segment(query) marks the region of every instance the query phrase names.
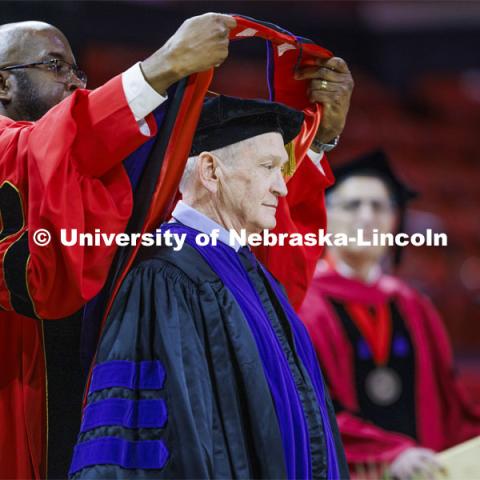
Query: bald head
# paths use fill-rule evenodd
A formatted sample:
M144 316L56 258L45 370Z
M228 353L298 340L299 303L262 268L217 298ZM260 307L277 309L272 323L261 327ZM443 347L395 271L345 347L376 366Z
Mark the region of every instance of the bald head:
M36 60L44 47L45 38L48 37L52 38L56 37L55 46L61 50L66 48L71 52L69 44L62 32L55 27L47 23L38 21L25 21L0 25L0 65L11 63L25 63Z
M35 68L22 68L5 71L0 71L0 114L4 115L16 120L36 120L80 86L76 81L64 81L56 77L54 73L42 65ZM25 21L0 25L0 68L20 64L29 64L54 59L62 60L71 64L75 62L69 42L61 31L49 24L37 21Z

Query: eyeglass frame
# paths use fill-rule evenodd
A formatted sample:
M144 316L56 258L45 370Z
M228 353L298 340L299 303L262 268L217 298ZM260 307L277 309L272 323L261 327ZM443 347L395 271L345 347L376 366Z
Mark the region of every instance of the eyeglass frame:
M70 63L64 60L56 58L51 59L29 63L11 65L11 66L0 67L0 71L9 71L17 69L32 68L43 65L51 66L58 65L58 63L62 63L69 66L68 76L73 75L85 85L87 84L87 77L86 73L82 70L74 63ZM54 70L50 70L56 75L60 74Z
M367 202L356 199L351 200L332 202L327 202L327 208L339 209L346 214L353 215L357 213L363 203ZM387 202L382 202L374 199L372 200L367 200L370 204L375 214L379 215L383 215L388 214L394 212L398 208L398 204L391 200ZM357 206L352 205L357 202L359 202Z

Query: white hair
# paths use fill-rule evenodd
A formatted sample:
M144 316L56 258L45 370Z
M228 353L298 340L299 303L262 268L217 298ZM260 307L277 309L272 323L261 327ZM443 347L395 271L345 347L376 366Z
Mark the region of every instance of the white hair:
M233 161L238 155L240 150L244 150L238 146L244 147L249 139L242 141L209 152L214 155L225 165L231 165ZM191 179L192 179L199 155L188 157L179 186L180 193L184 193Z
M179 187L179 191L183 194L186 188L186 186L190 179L193 171L194 169L199 156L192 156L187 159L182 177L180 181Z

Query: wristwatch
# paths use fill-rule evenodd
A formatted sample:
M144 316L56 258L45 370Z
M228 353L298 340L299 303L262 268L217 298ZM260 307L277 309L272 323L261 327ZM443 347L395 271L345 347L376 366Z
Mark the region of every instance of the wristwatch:
M312 146L319 150L321 152L329 152L335 148L338 144L339 142L340 136L336 136L330 143L323 143L319 142L316 138L312 143Z

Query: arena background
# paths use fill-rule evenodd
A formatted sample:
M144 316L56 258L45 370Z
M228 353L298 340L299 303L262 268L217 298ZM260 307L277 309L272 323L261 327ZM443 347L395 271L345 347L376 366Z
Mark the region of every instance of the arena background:
M421 195L409 211L408 230L421 232L428 228L448 233L449 246L444 248L405 248L400 274L409 282L431 297L441 313L452 340L460 373L471 390L480 399L480 64L480 2L401 1L393 2L309 2L291 1L195 2L158 0L113 2L77 1L0 2L0 23L31 19L44 20L60 28L71 42L79 64L89 75L89 88L94 88L140 59L145 58L166 40L187 17L210 11L243 14L276 23L295 33L312 39L346 59L352 69L356 83L348 122L339 146L329 157L332 164L338 164L370 148L382 147L391 155L397 170ZM230 58L217 72L212 89L222 93L253 97L266 95L265 70L265 47L260 40L232 44Z

